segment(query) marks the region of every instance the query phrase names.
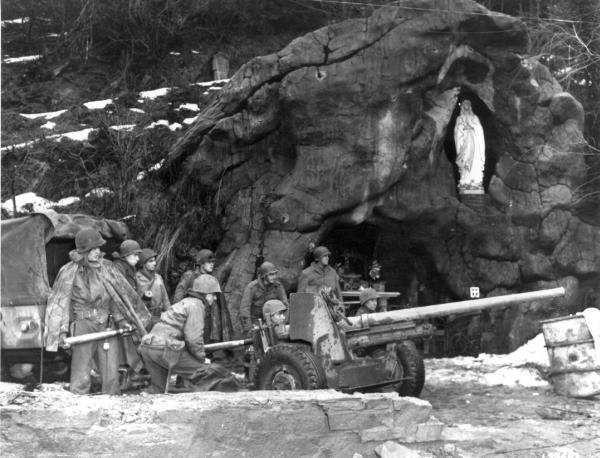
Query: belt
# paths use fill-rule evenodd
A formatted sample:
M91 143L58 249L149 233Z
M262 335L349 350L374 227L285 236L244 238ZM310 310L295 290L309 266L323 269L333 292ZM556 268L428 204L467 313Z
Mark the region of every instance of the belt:
M108 318L108 311L94 308L92 309L84 310L80 310L74 311L73 315L75 320L86 319L91 319L100 322L105 322Z

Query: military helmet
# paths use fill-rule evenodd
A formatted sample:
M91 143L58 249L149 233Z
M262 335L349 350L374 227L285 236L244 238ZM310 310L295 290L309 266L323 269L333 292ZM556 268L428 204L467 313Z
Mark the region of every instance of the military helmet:
M377 299L378 297L377 292L372 288L367 288L360 293L359 298L360 304L363 305L368 301L373 299Z
M260 265L260 266L258 270L259 277L264 277L272 273L277 273L278 271L273 263L269 262L265 262Z
M158 256L156 252L153 250L149 248L145 248L141 250L139 257L139 259L143 266L143 264L144 264L151 259Z
M84 253L104 245L106 242L102 237L100 233L95 229L89 228L80 230L75 237L75 241L76 249L78 253Z
M208 249L202 249L196 254L195 259L195 264L197 265L201 265L208 262L214 262L215 260L215 256L214 252Z
M272 299L265 302L263 306L263 319L267 320L271 318L273 314L278 312L287 310L287 308L283 302L276 299Z
M137 241L128 239L129 240L124 240L121 244L119 248L119 255L124 258L132 254L139 254L141 251L141 247Z
M315 248L313 252L313 256L315 261L319 261L323 256L327 255L331 255L331 253L328 248L327 248L323 246L318 246L320 247Z
M207 294L212 293L212 294L221 293L221 289L218 280L214 276L207 274L201 274L193 281L192 291L199 293Z

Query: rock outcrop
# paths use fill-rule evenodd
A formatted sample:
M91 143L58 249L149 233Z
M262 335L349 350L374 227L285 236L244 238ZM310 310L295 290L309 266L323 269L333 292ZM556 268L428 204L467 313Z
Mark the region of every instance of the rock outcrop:
M469 286L479 286L484 296L561 285L568 289L564 299L494 313L486 322L496 337L485 350L514 348L536 332L536 319L579 309L586 288L600 273L600 228L585 221L577 210L581 186L589 178L583 154L583 111L580 103L562 89L545 66L526 56L528 43L525 25L517 19L490 11L470 0L416 1L379 9L370 18L350 20L319 29L295 40L278 53L253 59L240 69L198 120L170 150L166 164L174 193L194 184L213 193L224 232L218 250L222 277L234 315L245 285L254 277L256 265L264 258L277 264L288 289L293 290L310 241L325 242L341 251L340 228L354 228L357 234L366 227L375 232L373 240L362 239L361 251L381 262L388 289L407 292L411 284L421 285L421 303L468 297ZM469 98L483 126L486 139L485 196L459 196L453 134L458 102Z

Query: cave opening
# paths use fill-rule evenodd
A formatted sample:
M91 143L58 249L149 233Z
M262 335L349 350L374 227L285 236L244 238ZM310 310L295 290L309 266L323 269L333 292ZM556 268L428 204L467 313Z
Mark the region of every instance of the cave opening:
M372 286L377 289L382 287L388 292L399 292L400 296L387 300L388 310L392 310L444 303L459 300L448 288L443 274L437 271L434 259L418 222L403 222L378 220L376 224L368 222L353 226L336 226L318 243L329 248L332 253L331 264L337 270L340 277L342 289L347 291ZM480 350L481 328L481 314L432 319L431 321L438 330L435 336L426 343L420 341L420 345L427 355L439 356L462 355L476 355ZM370 267L375 260L381 267L379 285L369 277ZM355 304L348 306L347 314L351 317L359 306Z
M499 137L498 130L498 124L493 113L477 94L466 88L461 88L459 95L450 120L448 124L444 141L444 148L447 157L453 167L455 183L458 184L460 175L456 160L457 153L455 144L454 131L456 120L460 113L460 104L465 100L470 100L474 114L479 118L483 129L485 141L485 164L483 180L483 189L487 192L490 181L495 169L496 164L500 155L499 147L502 142L498 142Z
M425 242L416 239L411 235L419 232L413 224L398 222L387 222L383 224L364 223L354 226L339 226L332 229L320 243L328 247L332 253L331 265L338 270L342 281L342 289L351 290L369 286L376 281L369 276L370 268L375 260L381 268L379 282L383 284L386 291L401 293L398 298L390 300L390 309L430 305L454 299L448 289L442 275L437 271L434 260Z

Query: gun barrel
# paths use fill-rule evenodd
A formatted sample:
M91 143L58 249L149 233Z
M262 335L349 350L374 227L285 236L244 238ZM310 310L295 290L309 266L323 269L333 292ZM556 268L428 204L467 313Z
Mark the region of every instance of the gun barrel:
M491 308L536 300L547 299L564 296L566 290L562 287L557 288L484 298L441 304L369 314L349 318L350 323L363 327L367 327L404 321L423 320L431 318L463 313L470 313Z
M227 349L231 349L253 344L253 339L243 339L239 340L229 341L213 343L204 345L205 351L213 351Z
M90 342L94 341L107 339L113 337L124 334L124 329L118 329L116 330L110 330L80 335L78 336L68 337L64 340L66 345L71 346Z

